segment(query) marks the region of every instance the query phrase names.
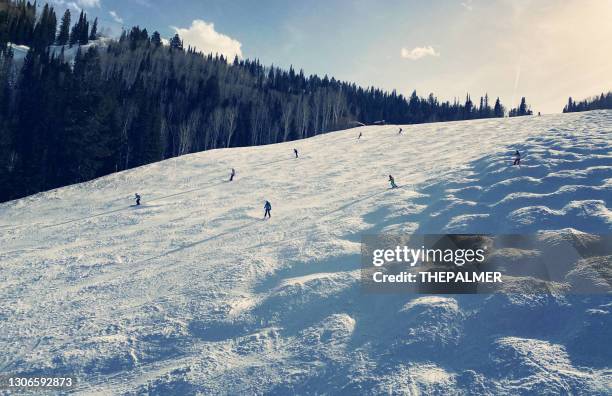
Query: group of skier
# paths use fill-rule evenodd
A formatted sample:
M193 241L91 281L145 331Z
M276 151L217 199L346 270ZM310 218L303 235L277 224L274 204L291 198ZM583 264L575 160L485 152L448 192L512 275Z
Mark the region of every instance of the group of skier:
M363 132L362 134L361 130L358 136L357 140L360 140L363 136ZM399 128L398 135L402 135L403 133L403 129L401 128Z
M267 218L271 218L271 211L272 207L270 202L266 200L264 207L265 212L264 215L264 220ZM234 168L231 169L231 170L229 182L233 182L235 175L236 177L236 172ZM295 154L297 159L298 155L298 154L296 149L294 149Z
M271 218L271 211L272 207L270 202L266 199L264 206L264 220L267 218ZM521 160L521 154L517 149L514 155L514 159L513 166L518 165L520 168ZM393 176L389 174L388 179L391 189L396 189L398 187ZM136 206L141 206L141 197L137 192L135 195ZM236 171L233 167L230 174L229 182L233 181L236 175ZM298 150L294 147L293 151L296 159L299 158L299 154ZM364 133L360 132L357 140L360 140ZM398 134L402 135L404 129L400 128Z
M264 206L264 219L269 218L271 218L271 212L272 208L271 203L267 200L266 199ZM236 171L235 168L232 168L230 174L229 182L233 182L234 179L236 175ZM141 197L137 192L135 195L136 205L139 206L141 205ZM293 150L295 157L295 158L299 158L299 153L298 151L295 147Z

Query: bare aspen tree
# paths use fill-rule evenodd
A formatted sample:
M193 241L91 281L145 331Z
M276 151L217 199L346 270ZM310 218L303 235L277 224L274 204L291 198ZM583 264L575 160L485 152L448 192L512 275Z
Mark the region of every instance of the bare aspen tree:
M238 108L235 106L231 106L226 109L225 112L226 136L227 136L226 143L226 147L230 147L232 137L235 131L237 122L238 114Z

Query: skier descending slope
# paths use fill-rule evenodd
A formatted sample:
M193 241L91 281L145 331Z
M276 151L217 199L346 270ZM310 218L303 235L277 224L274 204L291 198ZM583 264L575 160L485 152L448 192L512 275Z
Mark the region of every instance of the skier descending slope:
M389 181L392 189L398 188L392 175L389 175Z
M231 170L231 173L229 181L232 182L236 174L235 170L233 167Z
M264 218L265 221L266 217L271 218L271 208L272 210L271 203L268 201L266 201L264 207L265 211Z
M294 149L294 153L296 158L299 158L298 151L295 147Z
M140 206L141 204L141 196L137 193L135 194L136 206Z
M362 132L360 132L357 140L360 140L363 135Z
M402 127L401 129L400 127L398 134L398 135L402 135L403 131Z
M519 151L517 149L514 155L515 155L515 157L513 165L518 165L520 168L521 156L521 155Z

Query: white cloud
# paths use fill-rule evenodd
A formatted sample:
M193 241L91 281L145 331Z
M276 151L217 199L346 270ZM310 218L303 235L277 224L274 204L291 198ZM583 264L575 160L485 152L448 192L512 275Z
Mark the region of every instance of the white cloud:
M222 55L232 61L235 56L242 57L241 44L240 42L230 37L215 31L214 24L206 22L202 20L194 20L189 28L184 28L172 27L180 36L183 39L185 47L190 46L194 47L204 53L210 53Z
M417 60L427 56L433 56L437 57L441 55L434 50L433 46L428 46L424 47L416 47L409 51L407 48L402 48L400 53L402 58L406 59Z
M78 12L82 11L82 8L75 2L68 2L66 5L70 8L71 8L77 11Z
M118 23L123 24L124 20L118 15L116 11L112 10L110 11L109 12L110 16L112 17L114 21Z
M90 8L95 7L100 8L101 4L100 5L101 1L99 0L77 0L76 3L80 6L86 8Z
M101 6L101 0L77 0L73 1L61 0L53 0L53 3L58 4L56 5L72 8L80 12L84 8L95 8L93 7L100 8Z
M461 3L461 6L465 8L466 10L471 11L473 10L473 0L466 0L466 1Z

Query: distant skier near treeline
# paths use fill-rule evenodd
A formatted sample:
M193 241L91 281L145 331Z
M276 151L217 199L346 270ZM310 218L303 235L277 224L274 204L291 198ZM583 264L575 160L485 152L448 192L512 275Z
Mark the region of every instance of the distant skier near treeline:
M141 196L137 193L135 194L136 206L140 206L141 204Z
M401 129L400 127L398 134L401 135L402 135L403 131L402 127Z
M294 150L295 158L299 158L298 150L294 148Z
M271 218L271 208L272 210L271 204L270 202L266 200L264 207L265 211L264 218L265 220L267 216L268 217Z
M357 140L360 140L363 134L361 133L363 132L360 132Z
M519 151L517 149L514 155L515 155L515 157L513 165L518 165L520 168L521 156L521 155Z
M392 175L389 175L389 181L392 189L399 187L396 184L394 179Z
M233 167L231 170L231 173L229 181L232 182L236 174L235 170Z

